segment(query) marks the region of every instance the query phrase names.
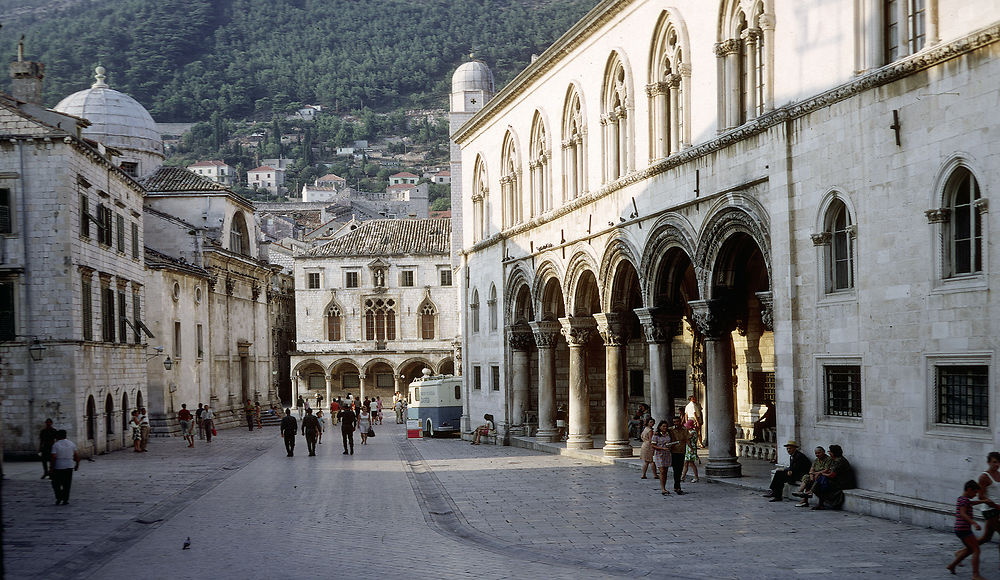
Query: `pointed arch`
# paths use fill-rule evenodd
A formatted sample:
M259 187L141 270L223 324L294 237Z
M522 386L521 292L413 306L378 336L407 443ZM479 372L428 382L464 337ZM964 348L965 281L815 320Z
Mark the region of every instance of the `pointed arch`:
M605 69L601 105L601 116L604 168L603 177L606 184L625 176L634 166L634 99L632 71L624 52L620 49L615 49L610 54Z
M586 110L582 91L579 84L574 81L568 87L563 109L562 136L563 182L563 203L587 192L587 143Z
M434 340L436 337L436 328L437 324L438 310L436 306L428 294L419 305L417 309L418 317L418 328L419 334L422 340Z
M519 140L513 128L509 128L504 136L501 152L500 171L501 204L502 208L502 227L506 229L523 221L523 211L521 177L521 163L518 145Z
M478 333L480 329L480 303L478 289L473 288L469 305L469 313L471 320L471 333Z
M489 297L487 301L489 320L489 328L490 332L494 332L498 330L498 296L495 284L491 284Z
M650 119L650 160L663 158L691 145L690 121L691 99L691 85L690 44L685 22L676 8L668 8L662 12L654 32L650 62L648 88Z
M325 335L328 341L339 341L344 340L344 310L334 296L324 309L324 321Z
M488 176L486 163L481 154L476 157L473 170L472 199L473 216L472 223L473 229L472 236L473 242L479 242L489 237L489 216L490 212Z
M551 190L551 166L550 161L552 154L551 143L546 119L540 110L536 110L533 116L531 129L529 159L529 167L531 178L531 193L532 215L538 215L553 208L553 202Z

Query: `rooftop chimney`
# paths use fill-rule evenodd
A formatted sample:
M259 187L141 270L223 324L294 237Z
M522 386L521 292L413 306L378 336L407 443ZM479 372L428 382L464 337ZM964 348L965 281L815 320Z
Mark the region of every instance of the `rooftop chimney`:
M39 62L24 61L24 37L22 36L18 44L18 59L10 64L10 74L12 79L12 96L16 99L24 102L42 105L42 80L44 76L44 64Z

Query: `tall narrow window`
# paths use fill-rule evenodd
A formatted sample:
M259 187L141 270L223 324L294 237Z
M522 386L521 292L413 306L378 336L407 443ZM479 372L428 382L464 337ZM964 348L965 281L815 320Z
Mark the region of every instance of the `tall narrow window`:
M564 111L562 143L563 157L563 200L567 201L577 197L587 190L586 175L585 135L584 114L582 108L581 97L576 87L571 87L568 94ZM544 208L535 208L535 215L542 212Z
M140 326L141 322L141 295L138 291L134 291L132 295L133 313L133 318L134 344L141 344L141 330Z
M532 205L538 209L537 214L553 209L553 204L550 183L550 174L551 170L549 160L551 156L551 151L548 141L545 123L540 112L536 111L533 118L529 153L530 157L529 165L532 196Z
M16 337L15 308L15 285L13 281L0 281L0 341L13 341Z
M89 200L86 194L81 193L79 203L80 207L79 224L79 232L81 237L85 238L89 238L90 234L90 223L92 218L89 212Z
M477 157L473 174L472 208L473 212L472 220L473 228L473 242L477 242L489 237L489 192L486 166L481 157Z
M92 292L92 286L89 273L85 273L81 286L81 296L82 328L83 340L88 341L93 340L93 315Z
M505 135L501 151L501 173L500 180L503 211L503 225L506 228L521 222L520 176L519 159L514 136L509 130ZM532 173L534 179L534 167L530 165Z
M366 340L374 340L380 342L396 339L395 325L395 301L391 299L379 299L365 299L365 318Z
M104 342L115 342L115 289L108 287L102 287L102 338Z
M196 324L196 335L197 357L199 359L204 357L203 327L203 324Z
M182 326L180 321L174 321L173 342L173 355L176 360L182 358Z
M496 331L498 328L498 313L497 294L496 287L492 285L488 303L490 331Z
M111 246L113 243L113 214L112 209L100 203L97 208L99 230L98 235L98 240L102 245Z
M433 340L435 337L435 321L436 311L433 305L429 302L425 302L420 309L420 318L421 338L424 340Z
M983 233L981 213L980 190L977 181L970 171L963 167L956 170L949 179L946 188L949 204L949 239L950 276L959 276L979 273L983 270L982 257Z
M124 216L120 214L116 214L117 236L117 251L121 253L125 253L125 221Z
M846 205L838 199L833 201L830 205L827 212L825 233L821 238L826 245L826 251L825 260L826 264L827 292L835 292L854 288L853 269L853 245L854 227L851 222L851 218Z
M651 131L650 159L661 159L677 152L689 143L690 139L687 135L687 108L686 103L690 73L690 67L685 60L687 53L685 45L686 33L682 35L683 24L678 13L672 10L664 12L657 30L654 52L655 56L650 73L650 85L646 88L649 97L652 133Z
M491 383L493 391L500 391L500 383L501 385L500 376L500 368L496 365L491 365Z
M605 84L602 102L603 106L601 120L604 143L604 172L605 182L615 181L626 174L629 170L633 139L630 133L630 89L626 69L620 56L616 52L610 60L605 74Z
M250 242L247 224L242 212L236 212L233 216L230 232L230 250L241 255L250 255Z
M128 343L127 328L128 320L127 315L126 294L124 289L119 289L117 293L118 303L118 338L120 343Z
M132 258L137 259L139 258L139 229L138 224L132 222L131 227L131 246Z
M340 341L342 338L342 314L340 309L337 305L332 305L327 308L326 314L327 332L327 339L330 341Z
M725 0L724 5L722 34L715 48L719 70L719 77L722 82L719 93L719 130L725 130L742 124L773 108L772 69L774 46L774 15L764 12L765 6L761 1L750 4L733 0ZM751 8L746 13L743 8Z
M11 192L9 188L0 188L0 234L5 234L12 233L12 216L13 212Z
M473 367L473 375L474 379L473 382L473 386L474 390L482 390L482 380L481 367L477 365Z
M924 48L927 42L927 0L883 0L882 7L882 40L884 64L890 63L901 58L917 52Z
M470 303L470 314L472 326L472 332L475 333L479 332L480 328L479 312L480 306L478 291L473 289L473 295L472 300Z

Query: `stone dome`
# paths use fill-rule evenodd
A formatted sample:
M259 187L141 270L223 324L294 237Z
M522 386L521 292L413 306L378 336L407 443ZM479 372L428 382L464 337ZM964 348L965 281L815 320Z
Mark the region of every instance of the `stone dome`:
M459 66L453 75L452 80L452 93L459 93L465 91L481 91L491 97L495 91L493 74L487 65L482 60L472 60Z
M104 67L96 67L96 80L91 88L79 91L66 97L53 108L57 111L86 119L92 124L83 130L83 136L97 141L107 146L123 150L149 154L163 158L163 145L161 136L152 117L142 105L130 96L110 88L105 82L106 75Z

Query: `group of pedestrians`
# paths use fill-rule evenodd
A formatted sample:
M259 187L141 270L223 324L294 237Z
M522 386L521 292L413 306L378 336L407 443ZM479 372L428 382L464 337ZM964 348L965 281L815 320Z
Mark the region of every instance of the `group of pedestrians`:
M80 460L76 445L67 438L67 431L63 429L55 429L52 418L47 418L39 436L40 444L41 461L43 470L42 479L49 478L54 492L56 505L68 505L73 473L79 469Z
M150 425L148 415L144 406L132 411L129 427L134 452L147 452L150 432Z
M829 446L829 453L821 446L817 446L814 451L816 459L811 462L800 450L797 442L791 439L784 446L790 457L788 468L776 471L772 477L768 492L764 494L772 502L779 502L783 500L785 484L797 484L799 489L791 494L802 499L795 507L810 507L810 499L816 497L817 503L811 510L839 509L844 503L844 491L855 488L855 475L849 461L845 458L841 446L834 444Z
M181 429L182 435L187 442L189 448L194 448L194 434L196 429L199 440L206 440L209 444L213 436L217 434L215 427L215 413L209 406L199 402L198 407L193 415L188 409L186 404L181 404L181 409L177 414L177 418Z
M372 400L367 399L360 405L355 398L349 395L344 401L339 398L332 401L330 407L332 425L340 425L345 455L354 455L354 433L359 431L361 439L360 444L366 445L368 437L375 435L372 426L377 423L379 398ZM314 416L312 407L305 407L300 427L299 422L293 414L291 408L286 408L280 426L280 435L284 440L287 456L293 458L296 438L300 433L305 437L309 456L316 456L316 446L322 443L322 434L327 429L323 412L319 410Z
M966 557L971 556L972 579L977 580L984 580L980 573L980 545L989 542L995 532L1000 533L1000 506L989 496L992 488L995 494L1000 482L1000 452L993 451L987 455L988 468L976 478L964 483L962 495L956 500L956 521L954 527L954 533L963 544L963 547L954 553L954 559L946 568L952 574L956 574L956 569ZM985 528L981 537L977 538L972 529L979 530L983 528L973 517L973 508L976 504L985 507L981 513Z
M694 476L691 483L699 482L698 475L697 435L693 420L682 421L681 417L675 416L669 421L664 420L657 423L648 414L642 418L644 422L640 437L642 444L640 451L643 467L640 479L647 479L648 466L653 465L653 476L659 480L662 495L668 496L667 481L668 469L673 468L673 492L678 495L684 495L681 484L686 477L689 467L693 470Z

